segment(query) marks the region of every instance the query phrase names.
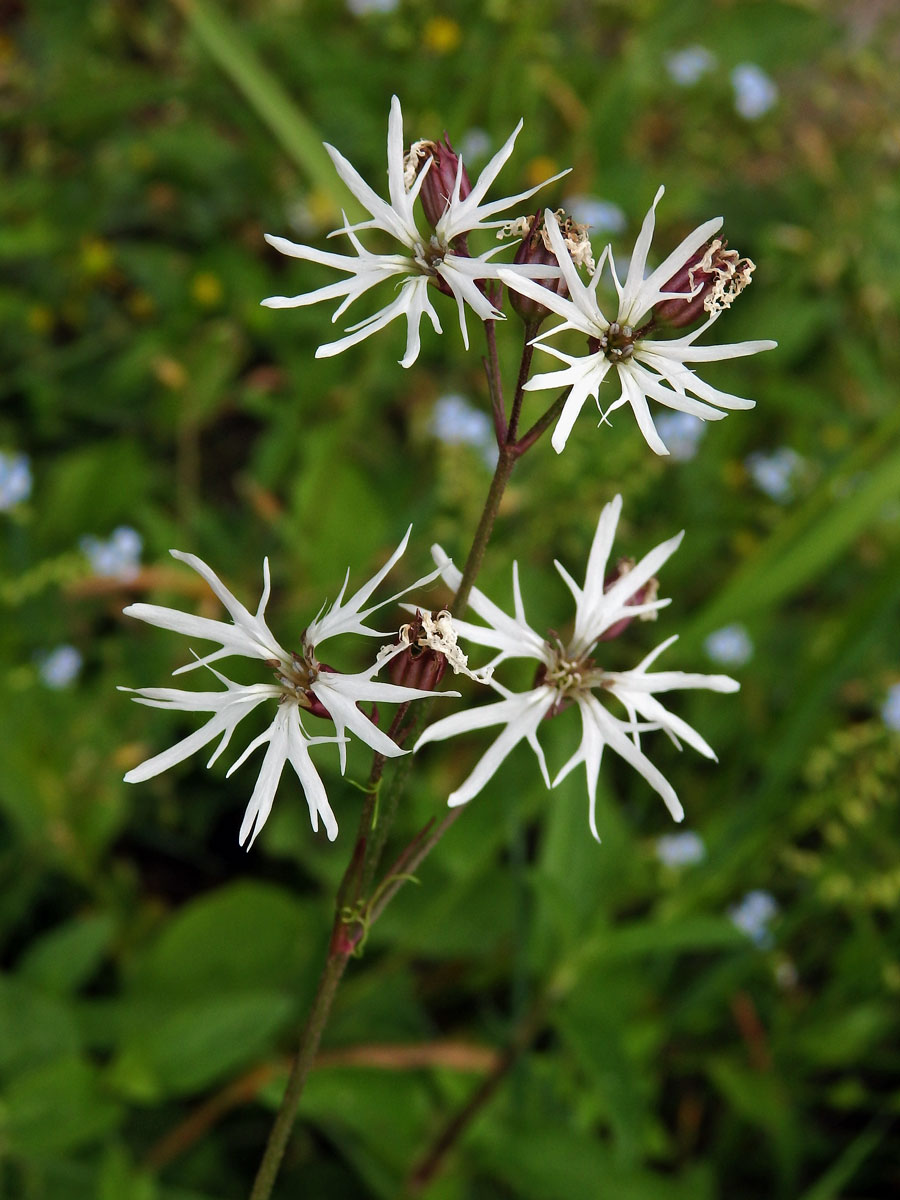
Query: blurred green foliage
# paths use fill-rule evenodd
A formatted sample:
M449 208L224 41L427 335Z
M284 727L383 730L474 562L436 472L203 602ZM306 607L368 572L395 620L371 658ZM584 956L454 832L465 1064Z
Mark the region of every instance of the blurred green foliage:
M312 358L328 326L324 310L261 310L262 296L312 287L317 274L268 250L265 230L319 243L346 203L319 145L331 141L378 187L390 93L401 95L409 136L484 130L496 148L522 115L526 125L504 180L512 191L571 163L566 189L619 204L629 227L613 244L623 256L660 181L659 247L721 211L731 243L759 263L755 284L726 318L728 339L777 337L779 351L708 373L760 405L709 427L692 462L655 460L624 415L596 431L586 411L561 458L542 445L513 478L481 586L504 601L515 556L536 628L569 611L551 560L580 569L600 505L621 487L626 500L618 547L638 555L683 526L688 536L664 572L661 632L683 632L669 665L701 669L707 633L740 620L756 647L736 698L685 695L682 710L719 751L718 767L653 745L707 850L700 864L666 868L653 852L669 818L641 780L615 760L604 764L600 847L588 836L583 779L576 773L548 797L525 749L471 808L374 930L363 962L350 967L276 1195L391 1197L485 1069L476 1051L500 1047L550 986L538 1042L464 1134L428 1197L871 1200L900 1190L895 1130L900 1103L898 738L877 717L888 687L899 679L900 417L895 386L900 370L900 21L893 4L684 0L492 0L433 7L418 0L361 15L324 0L90 0L1 4L0 449L30 455L33 494L2 515L0 767L0 1195L33 1200L228 1200L246 1195L320 961L361 795L323 766L343 835L333 847L309 831L304 801L285 783L269 825L249 856L235 842L253 767L227 780L198 761L131 790L120 776L188 725L128 704L114 686L159 684L180 659L178 638L122 621L121 607L136 596L201 609L210 602L165 555L171 545L201 554L247 602L256 598L264 552L274 564L273 628L299 631L351 569L362 580L414 522L404 572L423 572L432 540L463 552L490 476L476 450L438 443L430 429L435 400L451 392L485 403L477 354L464 360L451 316L409 372L397 368L401 333L393 330L334 360ZM399 820L397 843L435 813L483 741L423 756ZM123 524L141 532L145 565L129 580L95 577L78 544ZM755 486L746 458L784 445L802 457L792 498L776 502ZM740 62L758 63L778 85L776 105L753 121L736 114L729 72ZM726 912L753 888L772 892L780 909L762 947L735 930ZM711 69L690 88L672 82L667 56L699 43L715 55ZM65 642L80 650L84 668L66 688L46 685L41 657ZM516 364L517 330L500 331L507 377ZM549 753L563 749L563 719L548 729ZM410 1044L435 1053L404 1067Z

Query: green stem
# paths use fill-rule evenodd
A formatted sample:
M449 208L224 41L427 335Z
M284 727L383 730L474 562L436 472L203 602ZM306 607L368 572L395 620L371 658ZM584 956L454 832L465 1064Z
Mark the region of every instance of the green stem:
M428 822L404 850L385 876L385 881L377 892L377 898L371 907L369 914L369 926L371 927L400 889L460 816L464 810L464 805L450 810L436 826L433 821Z
M547 1006L546 997L541 997L516 1027L507 1045L499 1056L495 1065L456 1114L448 1122L410 1174L406 1195L419 1196L438 1174L448 1155L475 1118L491 1099L520 1057L529 1049L544 1025Z
M286 1089L268 1140L264 1154L250 1196L250 1200L269 1200L294 1123L296 1108L308 1074L318 1049L338 986L350 956L349 952L334 955L330 950L301 1040L299 1051L292 1065Z
M557 398L551 406L516 443L516 449L519 454L525 453L559 417L569 396L571 389L567 387Z
M533 352L531 341L538 331L539 323L525 324L523 350L506 439L507 444L515 444L517 436L518 425L524 394L524 388L529 376Z
M485 504L464 568L460 585L450 607L450 611L458 615L465 611L470 593L481 567L500 504L513 469L519 456L514 447L504 444L499 450L498 461Z
M386 760L383 755L375 753L357 831L353 854L338 887L334 923L328 952L308 1019L304 1027L282 1099L255 1180L249 1200L269 1200L295 1120L297 1106L309 1071L318 1049L341 978L363 932L363 927L352 919L347 920L344 913L354 913L367 882L377 867L377 856L372 853L371 836L379 785ZM407 704L400 706L391 726L390 734L395 734L406 717ZM378 852L385 842L381 837Z
M389 789L382 805L377 823L371 830L371 834L366 845L359 894L365 894L369 891L383 853L387 838L393 824L399 797L396 787ZM409 702L400 705L387 735L400 746L409 735L410 727L402 731L404 736L400 736L409 708ZM386 760L384 755L376 754L370 778L370 787L379 786Z

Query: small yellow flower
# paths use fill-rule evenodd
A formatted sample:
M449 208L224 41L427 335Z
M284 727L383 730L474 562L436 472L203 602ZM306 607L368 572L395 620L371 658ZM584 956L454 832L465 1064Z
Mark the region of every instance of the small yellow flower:
M97 277L105 274L113 267L113 254L109 243L98 237L90 236L83 239L81 247L81 266L87 276Z
M205 271L197 274L194 278L191 285L191 294L194 301L202 307L207 308L215 307L222 302L223 294L223 287L219 278L212 272Z
M526 178L530 185L536 180L542 180L546 179L550 176L557 174L558 169L555 160L548 156L539 156L529 161L526 167Z
M462 38L462 33L459 25L456 21L449 17L438 15L430 18L425 24L423 31L423 41L426 49L436 54L447 54L458 48Z

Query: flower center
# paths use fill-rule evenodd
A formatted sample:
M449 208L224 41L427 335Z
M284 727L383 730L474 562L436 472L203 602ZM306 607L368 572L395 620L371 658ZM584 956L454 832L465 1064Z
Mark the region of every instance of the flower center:
M556 689L559 695L559 702L580 690L589 689L597 683L603 671L591 657L586 655L579 657L572 656L556 634L551 631L546 645L550 651L550 661L539 668L534 686L547 685Z
M447 249L436 236L432 236L427 244L418 243L415 248L415 261L423 273L434 276L438 275L438 270L443 264Z
M287 700L295 702L304 708L312 708L316 702L309 690L318 673L318 664L312 659L292 651L290 663L286 663L278 659L270 659L266 662L273 670L276 680L283 690L282 701Z
M614 363L630 359L634 353L634 344L640 334L630 325L621 325L617 322L612 322L605 333L599 340L599 347L610 361Z

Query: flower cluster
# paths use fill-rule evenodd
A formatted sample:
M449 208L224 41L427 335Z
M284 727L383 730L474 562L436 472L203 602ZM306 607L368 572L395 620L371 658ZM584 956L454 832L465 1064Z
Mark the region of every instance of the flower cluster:
M493 669L509 658L533 659L538 665L532 688L513 693L492 676L488 681L502 699L445 717L426 729L415 747L499 724L504 728L463 783L449 797L450 806L465 803L481 791L519 741L527 741L534 752L547 787L554 786L580 764L585 766L591 832L598 838L595 815L597 783L603 752L607 746L632 766L663 799L675 821L683 820L684 812L673 788L642 750L641 734L662 729L678 747L681 739L709 759L716 755L697 731L662 704L657 695L675 690L699 688L733 693L740 685L729 676L648 670L656 660L677 638L669 636L629 671L613 671L604 667L599 651L601 644L620 634L632 620L653 618L670 601L656 598L656 573L682 542L682 533L657 546L634 565L626 559L610 572L609 561L622 503L619 495L601 512L590 553L583 587L576 582L558 561L556 567L576 602L573 633L564 641L555 634L543 639L526 620L516 564L513 569L514 612L510 616L475 588L468 603L485 624L456 622L463 637L497 652L490 665ZM581 738L572 755L551 781L537 734L542 722L559 714L573 704L581 717ZM456 589L461 575L438 545L432 551L445 583ZM609 708L610 700L625 712L621 716Z
M771 340L757 340L713 346L695 345L749 282L755 265L728 248L718 236L723 220L717 217L698 226L654 270L647 269L661 187L642 224L623 283L617 275L611 247L607 245L596 265L586 229L560 211L545 211L542 222L521 217L503 221L493 218L533 195L539 187L489 202L485 195L512 152L521 122L471 186L462 160L448 143L417 142L406 151L400 103L392 98L387 145L389 202L378 196L340 152L325 144L339 175L371 218L334 231L348 236L356 255L338 255L267 234L268 243L284 254L337 269L347 278L292 297L274 296L261 302L271 308L293 307L340 298L333 320L339 319L354 301L385 279L400 278L399 291L385 307L349 328L343 338L319 346L317 356L336 355L404 315L407 321L406 368L419 357L421 317L427 316L438 334L442 326L429 295L429 284L455 298L463 341L468 349L467 306L483 321L504 319L484 288L485 280L499 280L511 290L514 306L527 322L552 312L564 319L534 342L565 365L529 379L525 390L568 389L568 396L551 441L560 453L588 396L595 400L603 424L616 409L628 404L647 443L660 456L669 452L653 421L648 400L705 420L720 420L728 410L752 408L755 402L716 388L698 378L689 364L748 356L775 347ZM472 257L467 246L471 232L500 227L500 236L518 235L524 239L513 264L491 262L498 249ZM356 235L361 230L381 230L397 242L399 251L380 255L365 248ZM588 354L575 357L547 341L571 329L587 336ZM596 294L607 263L618 300L615 316L606 315ZM619 394L603 405L599 390L611 372L618 380ZM701 325L678 337L657 336L667 330L686 328L701 319ZM420 233L417 200L431 231ZM579 267L591 271L587 284L579 276Z
M406 649L402 641L383 647L366 670L345 675L319 660L320 644L341 634L386 637L365 623L377 609L399 597L363 607L406 549L410 530L382 568L350 597L345 599L349 571L336 601L319 613L303 632L299 651L284 650L269 628L264 615L271 589L268 560L264 560L264 589L255 614L241 604L206 563L193 555L173 550L172 555L198 572L225 607L232 622L191 615L174 609L143 603L130 604L123 612L135 619L200 640L219 643L219 648L176 670L175 675L207 666L223 688L204 692L165 688L120 689L135 692L137 702L153 707L212 714L201 728L128 772L126 782L144 781L176 765L217 738L221 739L208 763L210 767L225 750L239 722L262 705L276 707L269 727L251 742L227 771L230 776L260 745L268 746L240 831L240 843L252 844L268 817L284 766L289 762L301 782L314 831L321 819L329 840L337 837L338 825L308 748L319 743L337 743L341 770L345 770L348 732L382 755L392 758L405 752L357 706L362 702L401 703L432 694L424 690L374 680L381 668ZM235 684L210 665L233 654L260 661L269 669L271 681L246 685ZM333 722L334 735L310 736L303 719L323 717ZM411 586L419 587L436 577L436 570Z
M473 182L450 140L405 142L400 102L392 97L387 138L387 200L380 196L337 149L325 144L335 169L368 217L333 231L348 238L352 253L340 254L266 235L280 253L341 272L342 279L294 296L272 296L261 303L275 309L338 301L333 322L380 283L392 282L392 299L316 350L317 357L337 355L401 318L407 323L403 367L412 366L420 352L422 318L442 332L435 297L441 293L455 301L462 340L468 349L467 311L488 325L503 318L504 285L512 308L525 323L527 345L510 417L505 410L495 344L489 338L492 417L478 424L457 397L447 396L436 408L436 436L480 445L493 427L498 465L481 528L488 530L512 463L556 420L550 442L561 453L589 397L595 401L602 425L616 409L630 407L642 436L655 454L670 454L661 432L672 440L673 458L686 462L696 453L705 423L755 402L718 389L696 375L697 364L752 355L776 345L766 340L697 345L749 283L755 266L723 241L721 217L701 223L655 266L650 265L659 187L621 280L609 244L596 256L585 224L561 208L510 217L509 213L558 176L513 195L490 199L489 192L513 151L522 121ZM404 703L431 694L448 666L490 688L500 698L453 713L425 729L414 748L497 725L501 731L448 801L460 806L484 789L516 744L529 743L548 788L584 765L591 831L597 838L596 799L601 758L607 746L645 778L679 822L684 814L674 789L648 757L641 740L658 731L712 759L716 756L701 735L658 697L684 688L731 692L739 687L729 676L650 670L676 637L667 638L629 670L610 669L602 648L637 620L653 619L669 601L657 598L657 573L682 541L679 533L637 561L609 562L623 500L618 495L600 514L582 585L555 564L576 605L571 634L542 636L527 622L516 564L513 568L514 608L511 616L471 585L438 545L433 548L436 570L398 593L393 600L438 577L467 601L481 623L457 619L448 611L405 605L414 615L362 672L344 673L321 660L321 644L340 634L384 637L365 623L384 602L369 604L373 593L404 552L410 531L381 570L348 599L341 594L303 630L298 650L287 650L275 639L264 618L271 585L266 561L263 593L255 614L246 609L203 561L189 554L171 553L201 575L228 611L230 623L141 602L126 607L127 615L219 646L175 673L206 667L222 686L214 691L136 688L136 701L153 707L211 714L202 727L127 773L129 782L150 778L219 738L211 763L224 751L242 718L266 706L275 707L270 723L240 754L229 775L258 747L267 746L240 833L240 842L251 845L268 816L285 763L291 763L305 793L312 823L334 839L338 825L309 751L317 743L336 744L343 773L350 734L387 758L407 752L359 704ZM576 707L582 731L570 755L552 777L538 736L542 723ZM269 670L268 682L238 685L211 665L232 654L256 660ZM564 389L528 434L518 437L518 417L524 393ZM525 691L511 691L493 672L509 658L534 661L535 679ZM476 254L469 239L490 230L519 240L512 262L494 262L504 245ZM556 359L562 366L528 378L532 346ZM460 641L496 652L487 666L472 671ZM706 650L716 660L740 665L747 655L714 653L711 641ZM313 718L330 721L328 734L310 736ZM587 339L580 355L568 349L573 337ZM625 215L617 212L605 227L619 231ZM666 408L657 428L649 402ZM382 239L378 249L365 245L359 234ZM84 545L93 560L106 545ZM475 544L471 561L477 564L485 546ZM390 683L375 679L387 666ZM602 282L611 299L600 301Z

